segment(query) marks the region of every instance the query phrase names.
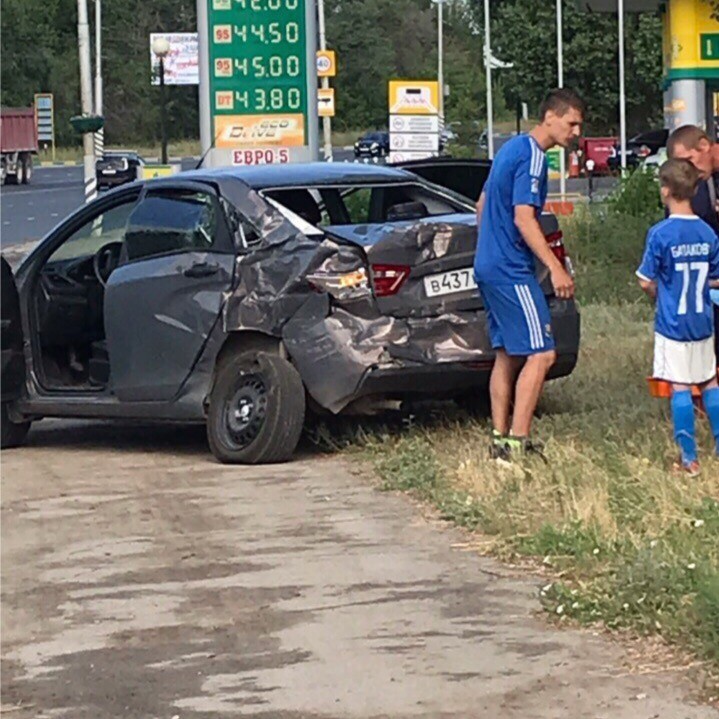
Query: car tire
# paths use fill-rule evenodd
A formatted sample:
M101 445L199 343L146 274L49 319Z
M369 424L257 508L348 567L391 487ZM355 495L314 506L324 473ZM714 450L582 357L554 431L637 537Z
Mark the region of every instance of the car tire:
M290 460L299 441L305 418L305 392L300 375L290 362L275 354L253 351L234 355L219 365L210 398L207 425L208 443L213 454L221 463L254 464L275 463Z
M23 184L25 181L25 166L22 161L18 161L16 167L16 171L15 175L14 184L19 185Z
M33 156L29 155L24 158L22 162L23 168L23 173L22 184L29 184L32 176L33 167L32 162L32 157Z
M2 402L0 406L0 448L7 449L20 446L24 443L30 428L32 422L14 422L9 415L7 402Z

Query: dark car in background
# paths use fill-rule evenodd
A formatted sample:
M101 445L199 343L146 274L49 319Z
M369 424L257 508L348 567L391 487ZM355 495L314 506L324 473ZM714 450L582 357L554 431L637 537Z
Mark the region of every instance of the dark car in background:
M354 145L354 153L355 157L384 157L390 153L390 143L389 132L383 131L375 131L373 132L368 132L357 140Z
M138 179L138 169L146 163L138 153L129 151L111 151L104 153L102 157L96 160L96 177L98 190L110 189Z
M413 398L464 399L486 395L494 354L487 335L485 314L472 272L477 230L474 204L489 171L489 162L437 159L413 163L410 169L350 163L316 163L203 170L122 186L81 207L45 237L12 275L3 258L2 384L2 447L21 445L33 421L46 417L153 420L205 424L212 453L222 462L261 463L290 459L299 440L308 406L316 413L374 413ZM537 264L537 277L548 299L558 356L550 377L569 375L578 359L579 315L574 301L555 298L546 268ZM540 220L552 252L567 261L556 218L545 213Z
M667 145L669 133L669 129L658 129L638 134L627 141L626 156L626 163L628 168L633 169L639 166L643 160L650 156L655 154ZM612 155L607 158L607 165L610 171L617 172L621 169L621 149L619 144L616 144Z

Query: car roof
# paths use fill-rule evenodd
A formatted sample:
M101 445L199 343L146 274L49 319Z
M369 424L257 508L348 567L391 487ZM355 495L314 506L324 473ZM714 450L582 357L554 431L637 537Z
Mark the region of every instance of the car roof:
M385 183L415 181L419 180L416 175L397 168L360 163L343 163L314 162L290 164L226 167L209 170L205 169L184 172L173 179L199 179L231 177L241 180L256 190L273 187L299 187L323 185L333 185L347 183L367 184L375 182Z

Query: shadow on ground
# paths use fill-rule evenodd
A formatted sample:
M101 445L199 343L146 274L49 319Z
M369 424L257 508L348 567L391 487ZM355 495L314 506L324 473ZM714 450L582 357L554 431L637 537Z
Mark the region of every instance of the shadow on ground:
M27 441L27 446L46 449L54 449L60 452L78 450L104 452L110 449L116 452L167 452L181 456L205 456L211 461L204 425L180 425L127 420L113 421L43 420L34 424ZM401 436L417 428L429 430L453 422L467 421L470 415L452 402L434 402L406 406L400 411L385 412L375 416L308 416L303 434L297 452L298 458L310 458L315 455L336 453L352 446L364 446L372 441ZM477 420L487 416L481 410L474 414Z

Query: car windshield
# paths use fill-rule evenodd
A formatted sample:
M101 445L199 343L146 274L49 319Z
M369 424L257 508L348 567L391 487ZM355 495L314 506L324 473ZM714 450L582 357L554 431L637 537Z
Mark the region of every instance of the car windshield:
M403 183L324 186L301 188L280 188L263 190L263 195L276 201L303 220L315 226L333 226L364 224L376 224L434 217L450 214L471 212L472 208L464 199L448 191L418 182Z
M383 138L383 134L378 132L376 133L368 133L363 139L370 141L381 141Z

